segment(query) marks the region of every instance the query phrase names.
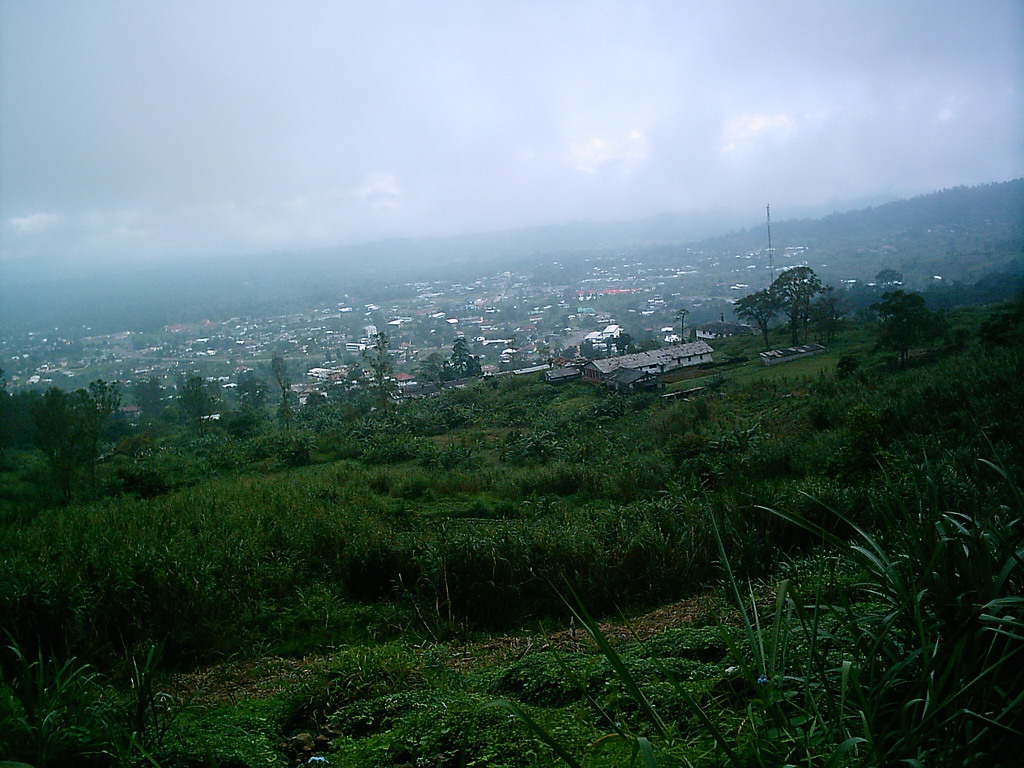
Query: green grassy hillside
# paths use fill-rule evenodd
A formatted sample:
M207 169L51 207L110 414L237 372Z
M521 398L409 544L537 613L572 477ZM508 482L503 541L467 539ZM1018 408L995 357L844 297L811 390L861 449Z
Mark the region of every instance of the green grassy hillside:
M122 451L97 467L96 498L52 507L33 489L45 479L31 453L5 452L0 569L0 613L7 636L0 701L0 757L39 765L290 765L321 756L334 766L747 765L1008 764L1000 753L1020 735L1023 565L1019 473L1024 445L1024 352L1012 332L1020 311L967 309L948 320L957 343L919 350L902 369L876 351L868 328L848 327L823 356L772 368L737 362L668 389L704 388L685 400L665 402L655 394L619 396L579 383L559 387L521 378L487 382L383 411L364 412L341 402L304 414L293 426L240 436L216 430L152 437L144 450ZM756 338L724 344L723 355L754 357ZM997 323L1008 332L979 337ZM602 628L590 616L616 620Z

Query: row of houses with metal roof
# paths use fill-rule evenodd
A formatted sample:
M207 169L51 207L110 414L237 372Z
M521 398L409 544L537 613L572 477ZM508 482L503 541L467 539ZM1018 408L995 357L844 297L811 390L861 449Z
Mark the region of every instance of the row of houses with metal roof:
M629 392L657 387L663 375L685 368L712 363L712 348L703 340L649 351L586 361L583 365L553 369L546 374L546 379L554 384L578 378L623 392Z
M805 357L814 356L822 353L826 350L823 345L816 343L810 343L801 345L778 349L771 350L759 353L760 361L762 365L770 366L788 362Z

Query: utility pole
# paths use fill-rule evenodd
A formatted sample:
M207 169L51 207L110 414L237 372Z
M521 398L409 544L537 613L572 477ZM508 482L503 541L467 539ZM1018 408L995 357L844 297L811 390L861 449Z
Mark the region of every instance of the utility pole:
M775 277L774 252L771 241L770 214L770 203L766 207L767 227L768 245L767 252L768 254L771 283L774 283Z
M680 320L680 338L682 343L686 343L685 324L685 319L688 313L688 310L684 308L678 310L677 314Z

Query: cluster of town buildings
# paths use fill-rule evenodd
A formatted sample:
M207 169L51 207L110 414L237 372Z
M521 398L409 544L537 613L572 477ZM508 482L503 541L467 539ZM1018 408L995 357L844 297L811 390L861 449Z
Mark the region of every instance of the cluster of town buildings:
M390 300L341 294L338 301L286 315L238 317L138 331L98 333L88 328L31 331L0 339L1 365L7 385L74 388L97 378L121 382L127 391L133 383L154 378L168 386L185 376L199 375L230 390L244 374L267 378L271 357L288 359L300 397L341 385L350 386L368 371L367 354L384 337L400 389L411 392L428 384L422 370L432 357L448 358L455 338L464 337L485 376L545 369L554 381L578 376L626 392L650 386L655 378L710 363L711 341L749 330L724 318L731 310L729 282L698 283L719 258L694 253L691 265L645 264L627 256L586 259L570 267L553 262L545 274L517 274L507 271L463 282L432 281L393 286ZM686 307L692 321L685 334L677 321L679 308Z

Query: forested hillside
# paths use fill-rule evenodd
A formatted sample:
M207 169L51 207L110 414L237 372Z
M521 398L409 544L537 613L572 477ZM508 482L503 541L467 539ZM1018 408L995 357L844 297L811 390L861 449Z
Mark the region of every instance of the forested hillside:
M969 188L961 187L852 212L837 213L817 220L784 220L773 223L773 233L780 251L788 247L807 246L812 252L828 256L830 271L874 274L870 267L881 258L916 281L938 274L946 278L970 283L992 272L1020 272L1024 253L1024 180L1018 180ZM712 249L756 249L764 246L765 228L758 227L708 241L703 245Z

